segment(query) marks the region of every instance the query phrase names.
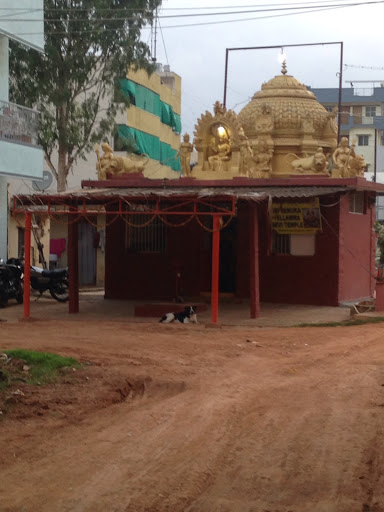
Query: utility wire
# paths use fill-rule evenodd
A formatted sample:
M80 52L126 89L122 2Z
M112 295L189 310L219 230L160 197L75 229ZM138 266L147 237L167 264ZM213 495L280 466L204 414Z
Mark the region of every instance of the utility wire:
M248 5L214 6L188 7L161 7L162 11L197 10L230 9L248 9L256 7L272 7L288 5L296 5L333 2L335 0L319 0L307 1L303 0L298 2L291 2L287 4L283 2L252 5ZM0 11L17 11L40 12L42 11L47 12L71 12L75 11L82 12L116 12L137 11L141 9L132 7L118 8L83 8L79 7L63 8L30 9L22 8L0 7ZM15 13L16 15L21 13Z
M270 8L235 11L226 12L222 13L218 12L210 13L194 13L156 16L161 19L169 19L193 17L222 16L230 16L242 14L249 14L266 12L289 11L295 11L305 9L312 9L316 10L320 7L329 9L343 7L350 7L366 5L380 4L384 3L384 0L367 0L362 2L344 3L330 4L326 6L323 6L317 3L316 5L307 5L292 7L286 7ZM63 22L68 23L84 21L100 22L101 21L135 21L139 18L135 17L127 17L117 18L113 17L107 18L91 18L65 19L60 18L56 19L46 19L44 23ZM3 21L12 22L40 22L43 20L29 19L31 18L23 19L17 18L19 19L3 19Z
M162 28L160 23L160 19L158 19L158 22L161 36L163 43L164 50L167 64L169 65L168 57L166 47L164 38Z
M303 14L311 14L315 12L319 12L345 8L344 4L337 7L328 7L319 8L315 10L289 13L287 13L249 18L243 18L227 20L207 22L178 25L169 25L162 28L164 29L193 27L209 25L224 24L224 23L245 22L264 19L268 19L281 17L292 16ZM105 28L101 27L98 29L82 30L78 31L74 30L62 32L58 31L49 32L45 30L45 33L39 32L30 32L16 33L13 35L37 35L41 34L62 35L100 32L101 31L115 31L117 28ZM144 26L140 28L142 30L151 29L147 26ZM355 5L361 5L360 3ZM383 4L384 0L381 1Z

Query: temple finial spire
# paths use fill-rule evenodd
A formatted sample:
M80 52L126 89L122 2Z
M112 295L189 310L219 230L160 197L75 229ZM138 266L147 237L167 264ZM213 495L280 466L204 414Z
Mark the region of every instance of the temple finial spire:
M284 58L284 61L282 63L282 69L281 71L283 75L286 75L287 73L286 61Z

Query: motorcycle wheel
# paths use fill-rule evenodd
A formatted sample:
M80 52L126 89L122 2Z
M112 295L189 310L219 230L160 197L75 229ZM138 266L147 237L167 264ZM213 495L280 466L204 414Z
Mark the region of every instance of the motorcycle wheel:
M68 281L67 279L63 279L63 280L52 283L51 287L49 290L52 297L59 302L64 302L68 301L69 297L69 286Z
M20 287L20 288L17 293L15 298L18 304L22 304L23 302L23 296L24 294L23 287Z
M6 291L5 285L2 279L0 279L0 308L4 308L6 307L8 302L8 298L5 289Z

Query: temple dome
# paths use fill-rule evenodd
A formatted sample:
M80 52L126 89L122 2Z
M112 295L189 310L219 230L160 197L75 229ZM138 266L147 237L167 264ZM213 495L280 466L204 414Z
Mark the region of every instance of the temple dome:
M251 138L258 134L255 125L257 118L267 110L273 118L274 130L283 135L286 130L292 136L294 131L300 132L303 127L303 120L308 120L312 121L314 130L313 137L320 139L324 139L324 129L329 119L329 112L319 103L314 94L294 77L286 74L286 70L283 65L282 75L276 76L267 82L263 84L261 90L255 93L251 101L242 109L238 115L238 119L242 125L247 136ZM336 123L334 123L335 134L336 136Z

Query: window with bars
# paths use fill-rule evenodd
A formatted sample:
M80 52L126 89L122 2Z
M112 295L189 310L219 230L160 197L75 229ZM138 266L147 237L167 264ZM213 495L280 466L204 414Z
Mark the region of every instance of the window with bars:
M366 106L365 111L366 109L366 117L375 117L376 115L376 106Z
M156 216L153 221L147 224L151 217L150 215L144 214L137 214L137 215L126 217L129 222L126 226L125 246L127 251L139 253L162 253L166 252L166 227L162 221Z
M277 255L289 255L290 253L290 235L286 234L279 234L273 231L272 234L272 254Z
M358 135L358 146L368 146L369 144L369 135Z

